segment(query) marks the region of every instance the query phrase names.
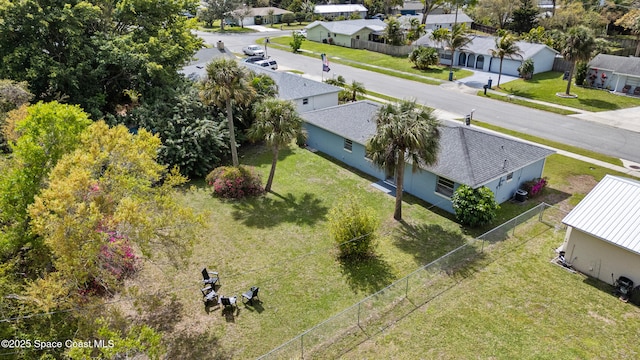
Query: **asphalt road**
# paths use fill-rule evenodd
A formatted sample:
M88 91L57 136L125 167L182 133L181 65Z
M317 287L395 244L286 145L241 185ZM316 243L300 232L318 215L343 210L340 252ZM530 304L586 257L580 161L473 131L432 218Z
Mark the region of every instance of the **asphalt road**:
M640 163L640 133L605 125L489 99L462 92L455 83L447 83L440 86L429 85L359 69L336 63L330 63L331 72L323 74L321 60L268 47L267 51L269 56L276 59L281 69L296 69L318 80L332 76L342 75L348 83L354 80L363 83L366 89L397 98L415 99L420 103L458 115L461 119L474 108L474 119L524 133L586 149L627 160ZM215 44L219 39L225 43L225 47L233 52L240 53L243 46L254 43L256 38L268 36L277 36L287 32L228 34L199 34L208 43Z

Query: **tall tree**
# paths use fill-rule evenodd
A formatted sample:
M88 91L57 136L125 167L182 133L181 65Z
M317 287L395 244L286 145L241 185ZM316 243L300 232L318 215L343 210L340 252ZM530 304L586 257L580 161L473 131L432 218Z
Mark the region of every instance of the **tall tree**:
M637 38L637 44L635 52L635 57L640 57L640 9L633 9L628 12L618 19L614 24L625 28L630 30Z
M250 76L248 70L240 65L233 59L220 58L213 61L208 64L206 69L207 73L207 78L202 85L200 96L205 104L214 104L220 108L224 107L226 109L232 159L232 164L237 167L239 164L238 158L233 115L233 105L246 105L255 97L256 93L254 89L249 83Z
M505 32L501 37L495 37L495 48L490 50L492 56L500 59L499 71L499 75L496 87L500 87L501 76L503 65L503 61L505 57L509 58L513 58L515 56L522 58L521 51L517 45L515 36L509 32Z
M298 138L302 131L302 125L303 121L297 112L295 104L289 101L272 98L268 98L257 104L254 111L256 119L254 123L248 132L249 137L254 140L264 139L266 144L271 147L273 157L269 176L265 187L265 191L270 192L273 181L280 149L290 144L292 140Z
M202 7L199 14L208 24L212 25L213 21L220 19L220 26L221 30L224 30L224 21L226 16L232 16L234 11L237 10L240 5L241 4L239 0L203 0L202 3Z
M420 0L423 4L422 13L421 24L426 24L426 21L429 14L434 10L442 6L445 1L443 0Z
M402 45L404 35L399 21L395 17L391 17L384 21L388 24L384 30L384 37L387 43L391 45Z
M513 10L512 16L511 20L508 25L508 28L513 31L517 34L528 33L529 31L537 26L538 22L537 18L540 12L539 8L533 4L532 0L521 0L520 7Z
M425 29L425 25L420 23L418 19L416 18L411 18L409 24L409 28L406 35L407 42L411 43L412 42L417 40L424 35L426 31Z
M571 62L571 68L569 71L569 75L567 80L566 95L570 95L571 84L577 61L586 61L590 59L596 46L596 42L594 37L589 29L583 26L578 26L569 29L567 36L565 39L563 48L561 53L565 60Z
M124 1L38 0L4 1L0 2L0 64L0 77L20 81L26 81L37 100L49 101L59 99L78 105L97 118L108 112L113 112L116 106L127 100L123 90L132 89L140 93L144 99L160 89L168 87L178 77L177 70L184 65L201 45L203 41L190 31L196 26L195 20L189 20L181 13L195 10L197 0L130 0Z
M465 22L460 24L454 24L452 31L449 32L444 40L447 45L447 49L450 50L451 54L450 73L450 78L452 77L453 69L454 57L456 50L462 49L473 40L469 35L469 29L467 29Z
M412 171L417 171L420 166L434 164L437 160L439 148L440 132L438 128L439 122L431 109L418 108L415 101L404 101L400 103L383 105L376 115L376 134L366 143L366 152L375 165L383 169L389 174L395 174L396 190L396 199L394 215L394 219L402 220L402 202L404 175L407 157L412 162Z
M500 28L505 28L508 22L511 18L513 12L517 7L520 1L506 0L483 0L478 2L475 8L475 15L480 19L485 19L493 26Z

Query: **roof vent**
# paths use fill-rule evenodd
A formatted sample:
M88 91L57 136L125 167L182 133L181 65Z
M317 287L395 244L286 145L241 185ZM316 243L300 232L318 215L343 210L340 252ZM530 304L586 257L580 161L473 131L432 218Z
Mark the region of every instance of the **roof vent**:
M503 170L507 168L507 159L505 159L503 165Z

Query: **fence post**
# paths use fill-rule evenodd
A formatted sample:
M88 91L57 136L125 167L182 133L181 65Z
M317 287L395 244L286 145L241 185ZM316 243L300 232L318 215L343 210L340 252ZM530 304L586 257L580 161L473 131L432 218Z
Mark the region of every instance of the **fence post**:
M405 294L405 298L408 298L408 294L409 282L409 277L410 275L406 277L406 285Z
M361 307L362 302L361 300L358 304L358 316L357 318L358 326L361 327L360 323L360 319Z
M301 359L304 359L304 334L302 334L301 337Z

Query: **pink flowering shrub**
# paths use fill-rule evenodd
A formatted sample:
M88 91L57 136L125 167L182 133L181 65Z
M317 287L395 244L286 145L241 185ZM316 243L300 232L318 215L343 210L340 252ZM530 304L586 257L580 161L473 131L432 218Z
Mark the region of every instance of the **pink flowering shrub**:
M108 242L101 247L99 256L102 268L106 270L118 280L122 280L136 271L137 267L137 259L132 248L129 243L128 239L123 235L113 232L108 232Z
M239 167L219 167L210 172L206 178L207 184L213 188L214 195L224 198L242 198L246 196L255 196L263 194L264 190L260 176L256 172L254 168L240 165Z
M544 178L537 178L530 181L525 182L523 185L524 190L528 191L528 196L531 198L535 197L540 194L544 188L547 184L547 180L546 177L542 177Z

